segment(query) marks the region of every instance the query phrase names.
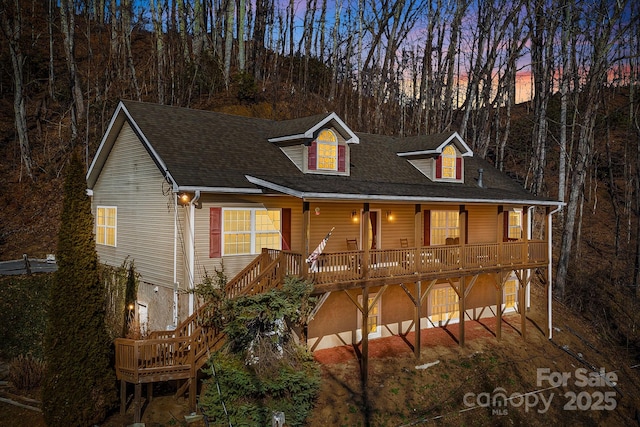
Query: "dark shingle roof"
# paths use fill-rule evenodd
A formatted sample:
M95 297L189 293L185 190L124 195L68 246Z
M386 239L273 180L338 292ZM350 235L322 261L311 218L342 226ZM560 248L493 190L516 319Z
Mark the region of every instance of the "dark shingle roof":
M473 157L465 157L465 180L463 184L431 181L396 152L434 149L452 133L406 138L359 133L360 144L350 144L350 176L333 176L302 173L275 144L268 142L269 138L303 133L325 118L329 114L322 114L307 118L279 122L155 104L123 101L124 105L142 134L180 187L256 189L260 187L248 180L246 176L289 189L293 192L306 194L377 195L392 198L448 198L474 200L536 200L541 202L545 200L533 196L514 181L482 159ZM478 168L484 169L484 189L477 186Z

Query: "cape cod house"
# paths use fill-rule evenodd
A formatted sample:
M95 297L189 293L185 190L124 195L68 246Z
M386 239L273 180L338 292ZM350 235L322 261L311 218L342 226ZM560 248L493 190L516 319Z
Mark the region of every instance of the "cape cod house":
M313 280L315 292L320 298L306 332L306 342L311 350L360 343L365 360L368 340L459 321L461 345L464 341L464 321L518 310L524 321L531 280L541 281L549 294L546 331L551 335L551 217L559 202L534 196L475 154L456 132L403 138L353 132L334 112L284 122L122 100L117 107L86 177L95 217L96 242L100 261L117 267L127 257L134 260L140 279L136 314L148 340L117 340L117 376L124 382L138 384L172 378L196 378L204 348L217 345L216 331L201 332L196 325L197 303L188 292L208 272L225 265L229 296L276 287L287 273ZM324 246L320 255L305 262L321 241ZM420 334L415 334L415 352L420 353ZM538 226L534 235L531 224L534 215Z

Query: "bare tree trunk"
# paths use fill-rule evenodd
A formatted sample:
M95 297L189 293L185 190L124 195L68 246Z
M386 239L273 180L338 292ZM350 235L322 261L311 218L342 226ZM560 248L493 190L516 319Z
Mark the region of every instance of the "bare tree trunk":
M164 37L162 26L162 21L163 11L162 0L150 0L150 5L151 19L154 27L156 64L156 78L158 102L160 104L165 104L165 88L164 84L165 76L165 51L163 39Z
M47 26L49 43L49 76L48 81L49 95L52 100L56 100L54 89L55 82L54 63L54 50L53 27L53 23L54 19L53 12L53 0L48 0Z
M226 0L226 8L225 31L225 41L224 64L224 79L227 90L229 89L231 68L231 61L233 41L234 13L235 0Z
M562 63L561 70L560 94L561 98L560 123L559 154L559 162L558 167L559 171L558 188L558 201L565 202L566 184L567 144L567 118L568 100L569 78L569 56L568 52L569 40L569 36L571 29L571 24L572 12L568 1L562 10L561 43L561 59ZM561 218L564 218L564 210L560 212Z
M0 4L0 15L2 30L9 43L9 47L11 58L13 75L14 91L14 111L16 131L18 135L21 157L21 162L25 169L26 174L33 182L34 178L32 168L32 161L26 121L26 107L23 92L24 88L23 81L23 75L24 55L20 46L22 26L22 15L20 7L19 0L3 0Z
M616 34L615 29L626 4L622 2L609 5L606 0L600 0L593 10L584 10L583 13L591 18L582 20L592 26L583 29L581 33L589 35L591 54L584 61L590 65L586 69L585 84L581 96L583 110L580 123L580 132L566 212L566 220L562 235L556 280L556 290L560 298L564 298L569 264L570 260L576 221L576 216L579 200L583 193L586 174L592 159L593 136L595 123L602 89L607 79L607 73L611 66L610 53L616 38L623 37L621 33Z
M136 70L133 58L131 46L131 34L132 30L131 19L132 9L131 0L122 0L122 14L121 18L122 24L122 32L124 41L124 45L126 53L126 61L128 66L130 77L130 81L136 94L136 98L139 102L142 100L141 93L137 79Z
M73 101L71 111L72 143L76 140L78 129L78 120L84 117L85 113L84 101L81 84L75 57L75 0L61 0L60 6L61 22L61 28L64 40L64 47L69 77L70 88Z
M238 37L238 68L241 73L245 71L245 60L246 56L245 51L245 37L246 15L246 0L239 0L238 9L238 23L237 27ZM264 40L261 42L264 43Z
M551 96L552 82L555 69L553 59L553 45L558 24L557 14L553 5L549 5L545 0L535 0L529 13L531 20L530 26L531 42L531 50L534 85L534 96L533 100L535 121L532 137L532 154L530 168L533 176L531 189L534 194L539 194L542 190L546 162L548 122L547 115L548 104Z
M336 95L339 65L338 63L339 53L339 37L340 19L340 15L342 8L342 0L336 0L335 5L334 24L333 29L331 34L333 45L331 56L332 77L331 79L329 95L329 100L332 101L335 99Z

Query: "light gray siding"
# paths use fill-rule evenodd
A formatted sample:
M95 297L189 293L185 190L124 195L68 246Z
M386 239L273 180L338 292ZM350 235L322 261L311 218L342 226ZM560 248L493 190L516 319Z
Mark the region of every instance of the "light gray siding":
M433 180L435 179L435 175L433 171L434 167L434 160L430 158L425 159L413 159L408 161L423 174L430 179Z
M298 145L281 147L281 149L290 160L295 164L298 169L303 170L304 152L304 145L300 144Z
M164 328L172 323L174 254L174 212L173 195L159 170L129 125L125 123L93 189L92 209L95 216L97 206L117 206L117 247L97 245L100 262L114 266L120 266L126 258L134 261L136 270L140 275L138 299L149 304L149 326L151 330ZM182 276L183 251L178 251L178 277ZM155 286L159 286L159 292L152 291Z

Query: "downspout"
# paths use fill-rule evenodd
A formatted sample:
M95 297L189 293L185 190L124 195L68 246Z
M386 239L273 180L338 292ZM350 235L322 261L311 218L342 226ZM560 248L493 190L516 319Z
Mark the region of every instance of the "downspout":
M173 330L177 327L178 321L178 293L179 283L177 277L177 260L178 238L178 205L177 201L178 197L178 193L174 193L174 242L173 265L173 313L172 318L173 324L171 325Z
M191 201L190 205L189 220L189 237L190 235L189 254L189 307L188 316L192 315L194 312L194 295L193 291L195 286L195 218L195 211L200 195L200 191L196 189L194 197Z
M552 339L553 332L552 323L552 218L553 214L558 212L562 210L563 205L559 205L556 209L550 212L547 217L548 243L548 258L547 279L548 283L547 308L548 328L549 334L548 339Z

